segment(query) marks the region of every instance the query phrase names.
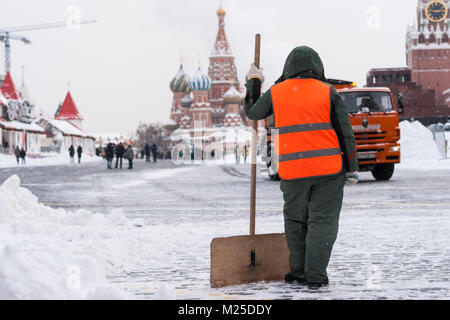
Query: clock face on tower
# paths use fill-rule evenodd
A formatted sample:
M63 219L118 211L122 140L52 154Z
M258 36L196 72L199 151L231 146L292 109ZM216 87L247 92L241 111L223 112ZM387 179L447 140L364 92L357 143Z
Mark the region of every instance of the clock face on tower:
M439 0L435 0L433 1L432 1L427 5L425 9L425 13L429 21L437 23L437 22L441 22L446 19L448 13L448 9L446 4L443 1Z

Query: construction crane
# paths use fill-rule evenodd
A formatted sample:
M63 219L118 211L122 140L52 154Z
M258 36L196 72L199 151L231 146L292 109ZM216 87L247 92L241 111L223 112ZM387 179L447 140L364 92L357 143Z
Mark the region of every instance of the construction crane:
M45 29L65 27L69 27L72 25L66 21L64 22L60 22L40 24L20 26L5 28L0 28L0 41L5 43L4 44L5 73L5 74L9 72L11 67L11 53L10 40L17 40L22 42L25 44L31 44L31 41L26 37L14 34L14 33L19 32L39 30ZM96 20L83 20L85 21L76 22L76 25L95 23L98 21Z

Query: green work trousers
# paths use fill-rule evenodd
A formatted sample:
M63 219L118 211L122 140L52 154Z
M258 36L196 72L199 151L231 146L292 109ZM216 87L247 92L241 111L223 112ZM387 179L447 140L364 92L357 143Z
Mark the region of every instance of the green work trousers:
M284 215L286 239L290 253L289 261L292 274L299 278L305 278L309 282L324 282L327 278L327 269L333 246L337 237L340 213L342 206L345 178L344 172L333 176L309 178L293 181L282 180L280 186L284 199Z

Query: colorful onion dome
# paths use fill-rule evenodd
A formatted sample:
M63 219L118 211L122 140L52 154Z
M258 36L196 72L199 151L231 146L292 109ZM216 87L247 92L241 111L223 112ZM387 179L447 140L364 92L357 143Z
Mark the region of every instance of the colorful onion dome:
M186 92L187 89L189 85L189 78L188 76L184 71L182 63L177 73L170 83L170 87L171 91L175 93L178 92Z
M237 91L233 85L231 85L228 91L224 94L223 98L224 102L225 105L232 104L240 104L243 98L242 98L241 94Z
M185 96L181 99L181 106L184 108L188 108L192 105L193 101L193 97L192 99L190 92L187 92Z
M191 91L202 90L209 90L211 86L211 79L204 73L203 72L200 67L199 67L194 76L190 82L190 87Z

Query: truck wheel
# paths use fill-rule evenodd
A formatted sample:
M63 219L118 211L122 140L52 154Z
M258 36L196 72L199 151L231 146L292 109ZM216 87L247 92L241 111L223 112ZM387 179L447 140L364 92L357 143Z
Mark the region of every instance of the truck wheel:
M393 175L394 171L395 165L394 163L388 163L386 164L380 164L376 165L374 169L371 171L374 178L379 181L386 181L390 180Z
M270 146L269 146L267 154L267 159L266 164L267 166L269 179L272 181L279 181L281 180L277 172L271 168L271 150Z
M278 174L278 173L274 174L269 174L269 177L271 181L279 181L281 180Z

